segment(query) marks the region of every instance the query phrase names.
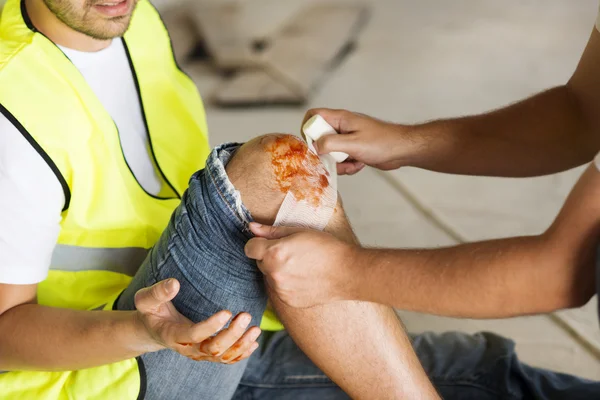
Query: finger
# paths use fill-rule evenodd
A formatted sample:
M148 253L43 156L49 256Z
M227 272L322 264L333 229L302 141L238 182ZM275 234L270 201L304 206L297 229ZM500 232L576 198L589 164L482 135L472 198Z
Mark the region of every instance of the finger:
M360 148L360 144L355 140L355 134L332 134L323 136L315 142L313 144L318 154L327 154L333 152L343 152L349 154L350 156L354 156Z
M252 327L237 341L227 350L223 353L224 354L220 357L222 361L229 362L235 362L239 361L244 354L255 344L257 339L261 333L260 328L256 327Z
M178 344L200 343L216 334L218 332L224 327L231 318L232 315L230 311L225 310L217 313L205 320L192 325L189 329L187 333L181 331L182 335L178 337Z
M353 162L345 166L345 170L344 171L341 175L353 175L361 171L365 166L365 164L360 162Z
M173 347L198 349L200 343L213 335L222 329L231 318L231 311L224 310L217 313L205 320L195 324L190 321L183 323L172 324L169 328L169 332L166 336L171 339L166 339ZM182 354L187 355L187 353L180 351Z
M242 356L235 359L231 361L231 364L235 363L248 358L259 348L259 344L255 342L246 353L245 352Z
M338 175L351 175L358 172L364 168L365 164L361 162L355 161L348 161L346 162L337 164L337 169Z
M244 248L245 253L248 258L260 261L264 258L271 244L269 240L260 237L256 237L249 240L246 244Z
M180 288L180 283L175 279L171 278L159 282L149 287L138 290L135 295L134 302L137 309L141 312L149 312L155 309L162 304L171 301L177 294Z
M253 222L249 224L250 230L257 236L268 239L278 239L297 233L304 231L306 229L295 227L287 227L279 226L277 227L273 226L263 225Z
M253 353L259 346L258 342L254 342L247 351L243 354L235 358L228 362L225 362L220 358L203 354L185 355L193 360L198 361L203 361L216 362L230 364L234 364L242 360L249 358Z
M243 336L246 329L250 323L252 318L250 314L246 313L240 313L233 319L228 328L224 329L216 335L205 340L201 343L199 348L201 352L210 355L215 356L223 354L228 349L233 346L235 342L239 340Z
M355 164L353 169L351 169L348 173L348 175L352 175L356 174L362 170L364 169L365 165L364 163L359 163Z
M258 350L259 344L255 341L246 352L228 362L228 364L234 364L242 360L249 358L253 353L257 348Z

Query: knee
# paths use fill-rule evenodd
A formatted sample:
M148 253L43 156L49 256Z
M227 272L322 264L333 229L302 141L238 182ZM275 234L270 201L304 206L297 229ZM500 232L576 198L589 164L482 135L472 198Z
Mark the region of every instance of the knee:
M285 138L292 135L274 134L267 134L256 137L242 145L235 153L226 166L226 171L230 181L242 194L255 194L258 190L263 191L267 191L267 193L275 192L277 188L275 184L275 177L271 167L271 155L269 150L279 138Z
M241 146L226 166L226 170L230 180L236 189L240 191L242 200L257 222L268 224L272 224L283 201L287 192L291 190L298 199L310 200L310 196L318 198L327 184L326 172L318 157L310 152L305 142L296 136L287 134L268 134L255 138Z

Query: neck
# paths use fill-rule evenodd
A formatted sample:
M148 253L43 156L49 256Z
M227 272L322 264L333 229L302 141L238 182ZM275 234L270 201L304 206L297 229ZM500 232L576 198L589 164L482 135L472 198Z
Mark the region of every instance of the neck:
M112 40L104 40L96 39L75 30L71 28L58 19L55 14L50 11L42 0L24 0L27 12L31 21L35 28L56 44L76 50L88 52L93 52L101 50L109 46Z

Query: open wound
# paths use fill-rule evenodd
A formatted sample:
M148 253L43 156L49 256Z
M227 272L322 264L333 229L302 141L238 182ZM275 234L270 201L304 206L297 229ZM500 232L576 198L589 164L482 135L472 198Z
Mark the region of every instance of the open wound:
M274 226L297 226L321 230L325 228L334 211L337 200L337 180L336 163L329 155L319 156L311 149L301 139L291 135L282 135L273 142L267 150L271 155L271 162L278 187L286 195L276 217Z

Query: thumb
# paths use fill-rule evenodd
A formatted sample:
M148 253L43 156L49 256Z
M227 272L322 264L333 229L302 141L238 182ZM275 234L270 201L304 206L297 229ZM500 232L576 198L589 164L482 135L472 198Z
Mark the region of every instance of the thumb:
M355 138L355 134L349 133L351 134L333 134L325 135L313 143L316 149L318 154L327 154L333 152L341 152L346 153L352 156L356 149L357 145Z
M268 239L279 239L297 233L301 232L305 230L304 228L294 227L287 227L279 226L277 227L273 226L263 225L253 222L249 224L250 230L257 236Z
M173 278L164 280L157 283L152 286L140 289L136 292L134 300L136 308L141 312L150 312L152 311L162 304L171 301L176 296L180 288L179 282Z

